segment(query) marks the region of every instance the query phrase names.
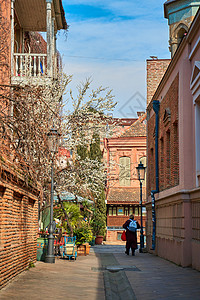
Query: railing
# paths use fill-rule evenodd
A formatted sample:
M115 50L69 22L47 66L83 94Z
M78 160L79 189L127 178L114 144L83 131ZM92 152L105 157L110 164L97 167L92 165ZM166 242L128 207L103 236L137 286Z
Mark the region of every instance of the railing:
M47 76L47 54L39 54L21 53L14 53L14 74L12 74L16 77L36 77Z

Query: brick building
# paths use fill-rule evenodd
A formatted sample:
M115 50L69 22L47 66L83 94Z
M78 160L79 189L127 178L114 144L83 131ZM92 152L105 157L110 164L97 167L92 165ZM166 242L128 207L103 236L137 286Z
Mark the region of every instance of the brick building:
M175 5L177 12L184 7L185 14L175 13L174 17L168 21L179 30L190 14L190 22L187 33L179 43L177 50L173 54L172 59L147 108L147 158L148 162L147 185L147 248L151 252L152 245L157 255L172 261L179 265L192 267L200 270L200 261L199 256L200 246L200 171L199 149L200 145L199 131L200 117L199 101L200 89L199 79L200 69L199 65L200 57L200 9L194 18L191 14L195 11L191 9L194 3L196 9L196 2L186 1L169 1L165 3L165 12L172 12ZM155 197L155 212L156 218L154 218L154 195ZM168 13L170 19L173 16ZM158 156L155 155L158 148Z
M143 113L139 115L139 119L133 119L133 123L128 127L118 134L120 128L118 129L113 137L105 140L105 149L107 168L108 179L107 182L107 193L106 197L107 207L107 232L106 241L114 241L121 240L121 234L123 230L122 226L125 222L130 214L134 214L136 219L140 222L140 210L139 205L140 197L139 182L137 179L136 168L141 160L145 166L146 164L146 115ZM145 182L143 185L143 200L145 203ZM145 223L145 209L144 212L144 220L143 227ZM124 124L125 120L122 120L121 124ZM120 123L119 121L118 126L120 127Z
M147 60L147 105L149 104L160 82L163 76L166 71L169 64L171 60L169 59L162 59L155 58Z
M13 107L12 102L7 101L12 97L13 92L12 87L17 87L19 83L26 85L27 79L40 85L50 83L55 77L55 70L58 66L57 54L55 45L56 33L58 29L65 29L67 25L65 19L61 0L34 0L8 0L10 1L0 0L0 18L1 22L0 33L0 61L1 65L0 74L0 94L1 102L0 125L0 235L0 288L4 287L8 281L28 267L30 263L36 262L38 223L38 205L39 195L41 190L39 185L30 176L27 181L24 169L28 167L23 160L13 159L16 155L12 147L11 139L4 136L4 126L3 119L10 117L13 112ZM43 31L47 33L47 42L36 32Z

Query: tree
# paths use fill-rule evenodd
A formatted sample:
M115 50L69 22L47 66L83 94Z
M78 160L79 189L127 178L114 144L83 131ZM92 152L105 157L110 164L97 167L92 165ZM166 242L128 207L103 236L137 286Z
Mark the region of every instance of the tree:
M91 223L92 228L95 235L100 235L104 236L105 235L106 225L106 212L105 195L103 188L102 191L100 195L98 197L95 204L95 210Z
M97 195L101 193L99 188L105 181L104 164L103 166L101 152L95 154L95 150L93 149L91 153L89 148L95 148L96 139L98 135L98 143L100 143L100 135L102 139L106 134L106 123L111 118L107 116L107 112L113 109L116 103L113 102L113 96L110 90L101 87L96 90L89 91L91 82L88 78L85 83L78 87L78 94L76 98L73 97L72 92L70 92L72 103L73 101L74 108L73 112L63 116L63 121L62 125L64 140L64 146L73 152L73 164L69 165L64 169L58 170L56 178L56 189L58 193L66 190L92 200L95 202Z
M73 236L73 233L76 228L80 227L81 221L83 220L83 216L82 216L79 208L76 204L72 203L65 202L59 201L59 203L54 210L54 217L59 219L61 222L61 228L66 229L64 230L70 233L70 236Z

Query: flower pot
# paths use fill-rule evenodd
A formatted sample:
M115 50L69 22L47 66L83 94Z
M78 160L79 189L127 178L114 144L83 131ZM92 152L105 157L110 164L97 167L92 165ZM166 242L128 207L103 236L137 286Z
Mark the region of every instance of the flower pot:
M89 243L84 243L83 246L84 244L85 248L86 255L89 255L91 245L90 247Z
M95 242L96 245L101 245L103 241L103 236L99 236L101 235L97 236L96 235Z
M85 245L82 244L77 246L77 250L78 256L86 256L86 249Z

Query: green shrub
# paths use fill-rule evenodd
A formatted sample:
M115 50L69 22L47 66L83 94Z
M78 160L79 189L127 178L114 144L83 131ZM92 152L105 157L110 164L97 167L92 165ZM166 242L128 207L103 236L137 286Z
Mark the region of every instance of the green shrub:
M93 237L92 230L89 224L85 222L82 222L80 227L74 230L74 236L76 236L76 244L78 245L82 244L86 242L88 242L88 243L92 241Z

